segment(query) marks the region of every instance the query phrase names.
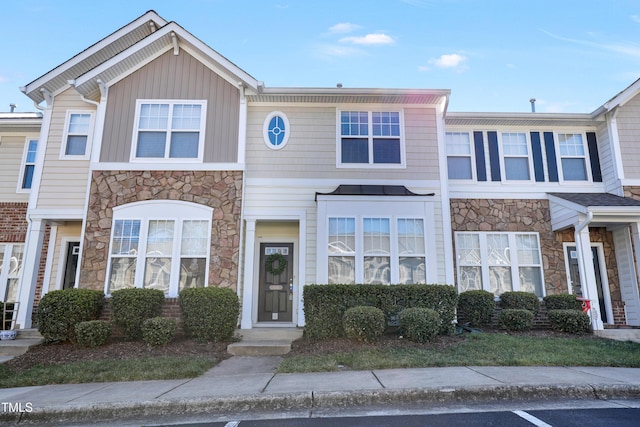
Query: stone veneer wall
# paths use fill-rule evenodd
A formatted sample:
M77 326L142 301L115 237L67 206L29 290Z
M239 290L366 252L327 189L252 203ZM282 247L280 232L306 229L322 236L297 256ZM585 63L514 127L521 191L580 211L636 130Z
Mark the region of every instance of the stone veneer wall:
M130 203L151 200L173 200L191 202L213 207L211 239L212 246L209 269L209 286L227 287L236 290L238 279L238 263L240 239L242 184L242 171L94 171L92 178L84 241L83 254L79 287L100 290L104 290L112 221L112 208Z
M513 232L539 232L546 295L568 293L563 246L563 242L574 242L574 228L557 232L553 232L551 228L549 204L548 200L531 199L520 200L510 199L451 199L451 215L453 231L490 231ZM620 300L619 284L617 272L612 233L600 228L591 228L591 242L603 242L609 283L613 300ZM455 238L454 240L454 257L455 255Z

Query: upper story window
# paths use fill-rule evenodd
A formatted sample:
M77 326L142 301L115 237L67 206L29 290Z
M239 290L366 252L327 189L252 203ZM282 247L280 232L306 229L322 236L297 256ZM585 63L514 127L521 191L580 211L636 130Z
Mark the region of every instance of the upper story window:
M137 103L132 155L132 159L141 160L169 159L188 160L202 160L204 149L204 132L206 112L206 101L145 101L139 100Z
M472 156L470 135L466 132L445 132L445 142L447 158L448 176L449 179L472 179Z
M404 164L401 116L401 112L357 111L340 111L340 133L338 151L338 164L354 166L377 165L386 165L399 166Z
M525 133L502 133L502 146L504 165L504 175L507 180L530 180L530 176L529 153L526 135Z
M38 140L34 139L27 139L25 146L21 171L21 175L19 181L18 191L23 191L31 189L35 168Z
M66 118L61 155L61 158L75 158L86 159L89 155L89 148L91 140L90 136L93 123L93 113L85 111L69 111Z
M290 128L289 122L287 117L284 113L276 111L269 114L265 120L263 127L263 138L267 147L274 150L281 150L287 143L289 138Z
M587 181L588 177L586 155L586 151L582 134L558 134L558 144L561 163L562 176L565 181Z

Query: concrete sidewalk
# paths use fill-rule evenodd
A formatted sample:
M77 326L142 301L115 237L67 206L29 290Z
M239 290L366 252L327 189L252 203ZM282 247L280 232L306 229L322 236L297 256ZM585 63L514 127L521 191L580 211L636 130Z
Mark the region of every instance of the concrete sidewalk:
M243 357L235 356L223 362L203 375L193 379L41 386L5 389L0 389L0 423L74 423L140 419L149 417L206 414L212 416L257 412L306 411L371 405L395 407L400 405L435 402L469 402L515 400L598 399L640 399L640 369L603 367L458 367L289 374L274 374L280 357Z

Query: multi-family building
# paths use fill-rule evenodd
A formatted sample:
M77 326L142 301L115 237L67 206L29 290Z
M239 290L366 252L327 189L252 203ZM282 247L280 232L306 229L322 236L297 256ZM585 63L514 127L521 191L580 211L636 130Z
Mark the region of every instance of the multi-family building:
M640 83L635 83L591 114L491 113L455 113L447 111L450 91L426 89L278 88L267 87L177 24L149 11L21 89L41 111L32 127L5 144L5 127L0 120L0 150L11 150L10 167L2 169L1 206L16 204L18 234L0 236L6 259L22 249L20 276L3 280L5 300L19 302L18 327L29 327L39 297L51 290L75 287L112 291L128 287L161 288L170 300L186 287L219 286L235 289L242 302L240 326L304 326L303 287L312 283L447 283L462 291L483 288L497 295L512 289L538 294L573 293L593 301L593 329L611 325L640 325L637 267L640 244L640 153L636 148Z

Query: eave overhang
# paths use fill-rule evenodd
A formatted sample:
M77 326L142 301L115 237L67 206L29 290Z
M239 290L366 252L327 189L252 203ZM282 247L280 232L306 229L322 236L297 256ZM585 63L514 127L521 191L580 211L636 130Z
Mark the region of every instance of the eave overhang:
M544 113L478 113L456 112L449 112L445 117L445 125L450 126L512 126L561 127L571 127L575 126L584 127L591 127L599 125L591 114Z
M589 226L613 228L621 225L640 221L640 201L607 193L548 193L551 219L553 231L574 227L579 224L587 218L591 218Z

